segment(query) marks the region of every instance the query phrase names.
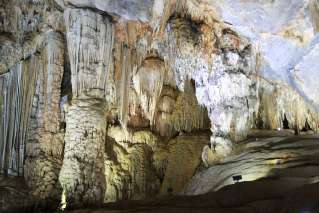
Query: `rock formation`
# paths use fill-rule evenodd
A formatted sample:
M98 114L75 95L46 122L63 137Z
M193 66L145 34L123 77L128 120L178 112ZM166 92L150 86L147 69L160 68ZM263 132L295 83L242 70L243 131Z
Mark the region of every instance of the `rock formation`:
M250 176L246 180L253 180L271 175L264 171L270 161L285 168L299 166L298 161L317 153L315 142L297 143L279 140L258 142L243 142L252 131L284 134L291 131L295 134L317 133L319 127L318 64L319 3L315 0L278 0L256 1L224 0L218 1L194 0L0 0L0 177L23 177L32 198L45 207L58 208L62 198L63 208L77 208L124 200L143 200L158 196L186 194L198 194L216 190L229 184L231 176L240 173ZM285 158L287 149L290 154ZM252 162L248 159L259 159Z

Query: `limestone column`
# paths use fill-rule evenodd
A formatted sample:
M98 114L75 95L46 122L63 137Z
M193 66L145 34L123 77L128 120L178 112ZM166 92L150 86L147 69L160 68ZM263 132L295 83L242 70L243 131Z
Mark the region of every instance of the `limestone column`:
M102 203L104 198L105 190L104 160L103 156L105 148L106 127L105 106L105 89L106 79L110 65L113 42L113 25L109 19L110 18L87 9L66 9L64 13L67 35L67 43L71 69L72 92L73 96L70 106L67 107L65 145L63 164L59 179L64 191L66 199L67 207L73 208L88 205L98 205Z
M28 123L28 129L26 146L25 151L24 176L28 185L31 189L33 195L47 203L48 201L58 203L60 198L61 188L58 181L58 178L62 163L63 143L64 132L60 127L61 122L60 109L60 95L62 78L64 70L64 41L60 33L53 32L47 32L43 35L44 39L44 48L39 50L41 54L33 56L32 60L24 65L24 69L36 71L36 80L33 84L34 95L32 101L30 116Z

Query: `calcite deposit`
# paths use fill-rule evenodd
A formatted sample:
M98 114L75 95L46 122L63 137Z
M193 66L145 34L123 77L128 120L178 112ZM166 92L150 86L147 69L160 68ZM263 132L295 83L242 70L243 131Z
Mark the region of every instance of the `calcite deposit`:
M181 194L194 195L217 190L232 183L231 176L241 173L247 182L273 175L267 165L272 165L272 169L300 167L319 162L312 156L317 153L316 138L297 143L295 137L264 139L259 143L259 136L283 136L316 134L319 127L319 89L318 85L319 27L319 4L317 0L268 0L262 1L222 0L218 1L208 0L0 0L0 175L3 180L15 177L22 181L30 196L30 201L40 208L69 209L90 206L100 206L105 203L127 200L143 200ZM315 178L302 183L313 183ZM21 199L26 199L24 190Z

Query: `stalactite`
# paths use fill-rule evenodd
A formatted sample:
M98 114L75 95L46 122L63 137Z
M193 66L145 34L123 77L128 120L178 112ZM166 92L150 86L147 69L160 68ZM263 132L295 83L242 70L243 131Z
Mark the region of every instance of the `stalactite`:
M122 64L121 69L121 76L119 94L120 94L119 109L119 119L123 128L126 129L128 120L128 113L130 89L131 82L130 81L132 71L131 56L131 51L129 50L127 45L123 44L121 46L121 60Z
M301 130L305 126L306 120L312 130L318 131L318 114L314 108L304 100L297 92L290 88L284 85L272 84L268 82L263 79L259 79L260 83L259 90L259 109L255 124L255 128L274 129L283 129L283 120L287 119L290 129L296 129ZM259 126L256 124L260 124Z
M36 76L37 76L35 67L37 62L33 57L27 61L18 63L7 73L0 77L1 86L0 90L1 96L1 109L0 144L0 150L1 154L0 163L1 172L11 175L23 175L24 158L25 148L29 117L31 110L32 99L34 93Z
M113 25L109 19L109 17L102 16L89 10L75 9L67 9L64 14L67 31L68 46L68 50L70 58L71 71L72 75L72 90L75 97L76 97L86 92L94 92L98 94L104 94L111 57L114 37L114 32ZM97 90L103 91L101 93Z
M133 79L134 88L138 95L140 99L141 106L146 118L150 121L150 125L153 126L155 122L154 118L156 111L158 102L163 88L166 71L163 61L156 59L151 59L143 61L142 65L134 76Z
M171 126L172 129L179 132L183 131L190 132L194 130L207 129L209 128L209 122L208 113L205 107L200 106L196 98L195 90L194 86L191 81L185 81L184 91L179 94L176 101L174 109L168 117L168 122Z

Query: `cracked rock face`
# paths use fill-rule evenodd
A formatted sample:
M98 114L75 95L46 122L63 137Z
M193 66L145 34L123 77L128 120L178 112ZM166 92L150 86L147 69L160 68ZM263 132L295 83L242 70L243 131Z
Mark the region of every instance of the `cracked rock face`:
M223 178L239 171L229 170L227 160L240 152L246 151L250 154L250 146L241 144L251 130L279 130L283 135L288 131L297 134L316 133L318 129L319 92L318 83L318 53L319 6L316 0L285 0L253 1L229 0L214 1L198 0L0 0L0 175L5 176L20 176L24 178L33 197L45 203L51 200L57 203L62 199L63 207L74 208L122 200L147 199L158 195L197 194L217 189L230 183ZM296 157L310 154L307 147L305 153L295 153ZM271 144L274 150L273 154L277 157L277 144ZM226 171L224 176L218 176L220 171ZM247 162L239 156L239 161Z

